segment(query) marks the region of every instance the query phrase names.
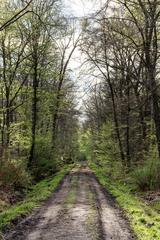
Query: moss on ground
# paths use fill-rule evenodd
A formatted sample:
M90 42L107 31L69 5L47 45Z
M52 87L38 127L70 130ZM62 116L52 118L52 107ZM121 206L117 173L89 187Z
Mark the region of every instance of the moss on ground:
M125 210L127 216L136 235L139 240L160 240L160 216L158 212L153 208L152 207L147 205L143 202L131 192L133 190L123 183L117 180L112 181L112 180L107 178L106 172L104 168L101 168L96 165L92 163L90 166L93 171L101 184L104 187L111 192L113 196L115 196L117 201L121 207Z
M61 171L54 175L54 176L41 181L37 184L33 186L31 190L27 195L24 201L20 202L17 204L0 213L0 230L2 231L6 227L10 225L15 220L20 217L22 217L28 215L32 210L40 205L42 201L46 200L49 196L51 196L58 186L66 174L71 170L72 166L67 166Z

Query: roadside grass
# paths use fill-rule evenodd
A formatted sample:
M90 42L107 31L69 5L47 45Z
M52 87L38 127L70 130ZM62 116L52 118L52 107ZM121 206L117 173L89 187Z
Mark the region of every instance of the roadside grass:
M73 166L72 165L64 167L61 171L57 173L52 177L45 179L34 185L28 193L24 201L20 202L13 206L5 210L1 213L0 214L0 231L4 230L6 228L4 227L9 227L14 221L20 217L23 217L28 215L34 209L40 206L40 204L50 196L51 196L58 186L66 174L71 170Z
M123 183L119 180L114 180L109 179L104 168L99 167L91 162L90 167L92 169L99 181L102 186L112 193L112 194L116 199L119 204L125 212L130 222L130 224L137 237L137 239L142 240L160 240L160 215L156 209L149 206L143 202L138 197L133 194L133 189L132 189L127 185Z

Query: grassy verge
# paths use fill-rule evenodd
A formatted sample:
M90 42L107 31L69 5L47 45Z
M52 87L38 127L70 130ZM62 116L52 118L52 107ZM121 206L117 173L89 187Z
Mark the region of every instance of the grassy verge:
M22 217L28 215L32 210L40 205L42 201L43 201L53 194L52 193L56 190L56 189L65 175L70 171L72 167L71 166L67 166L61 171L54 175L54 177L51 177L41 181L37 184L33 186L31 190L27 195L24 201L17 204L13 206L1 213L0 214L0 231L4 230L5 227L10 225L13 221L19 217Z
M112 182L112 180L107 178L105 169L100 168L96 165L94 164L90 164L91 169L92 169L99 180L102 186L104 187L111 192L113 196L115 196L117 201L121 207L125 210L127 216L130 221L132 227L139 240L160 240L160 216L158 212L154 209L143 202L131 192L131 190L128 186L123 183L119 181L114 180L114 182Z

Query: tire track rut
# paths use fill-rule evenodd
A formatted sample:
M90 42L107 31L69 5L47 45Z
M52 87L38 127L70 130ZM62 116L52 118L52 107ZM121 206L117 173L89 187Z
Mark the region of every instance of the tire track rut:
M83 168L72 171L64 180L58 191L54 193L50 199L44 203L44 205L29 217L15 227L14 231L6 234L5 239L8 240L56 240L108 240L112 239L117 240L129 240L134 239L133 235L130 230L128 223L110 195L104 192L102 188L89 168L83 166Z

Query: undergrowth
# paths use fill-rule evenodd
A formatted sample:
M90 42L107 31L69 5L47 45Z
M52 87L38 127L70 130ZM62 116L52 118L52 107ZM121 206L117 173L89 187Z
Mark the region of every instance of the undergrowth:
M109 179L104 168L99 167L91 162L90 167L91 167L102 186L104 187L111 192L113 196L115 196L117 201L122 208L124 209L133 229L139 240L160 240L160 216L157 210L147 205L132 193L133 190L130 187L119 180L115 180L113 181Z
M159 190L160 188L160 164L159 157L155 151L154 150L154 149L150 151L146 157L145 155L145 160L142 166L137 167L133 173L133 177L138 188L143 191L148 190Z
M37 184L33 186L26 196L25 200L9 208L0 214L0 230L2 231L6 227L12 224L14 220L15 220L20 217L26 216L27 215L35 208L39 206L41 202L48 198L56 189L65 175L69 172L72 167L71 165L66 167L61 171L54 175L54 177L51 177L41 181Z

